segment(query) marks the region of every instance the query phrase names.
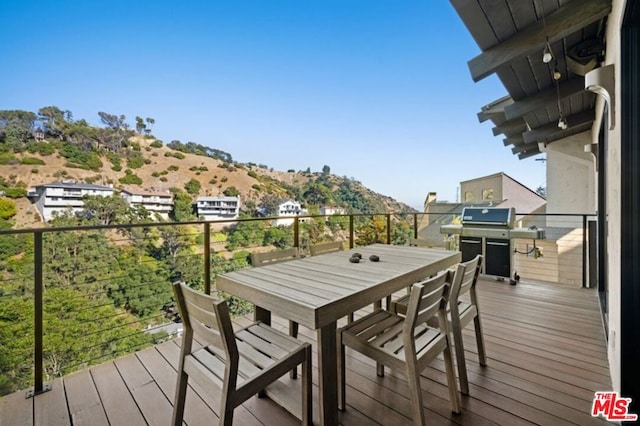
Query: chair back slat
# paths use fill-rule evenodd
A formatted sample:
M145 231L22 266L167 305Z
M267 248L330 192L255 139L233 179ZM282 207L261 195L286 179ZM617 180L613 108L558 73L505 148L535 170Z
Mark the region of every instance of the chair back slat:
M444 311L448 300L450 283L452 278L450 271L443 271L434 277L413 285L412 288L406 316L405 327L405 333L412 332L417 325L421 324L434 317L440 311Z
M251 253L251 263L254 267L267 265L295 259L299 258L299 249L296 247L282 250L276 250L268 252L260 253Z
M309 248L311 256L315 256L321 254L329 253L343 250L344 248L343 243L339 241L333 241L335 242L330 242L311 245Z
M185 338L192 337L192 332L195 332L205 345L213 345L224 349L230 360L237 355L237 349L229 312L225 301L196 291L181 283L175 283L173 286L179 311L183 322Z
M469 291L477 282L477 281L481 267L482 255L478 255L473 259L459 264L456 270L451 291L451 300L456 303L461 295L462 295Z

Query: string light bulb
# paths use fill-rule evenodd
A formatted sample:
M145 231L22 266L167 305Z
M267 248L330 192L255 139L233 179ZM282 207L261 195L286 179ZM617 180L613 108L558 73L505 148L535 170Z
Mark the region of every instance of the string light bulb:
M562 74L557 67L555 67L552 74L553 78L553 79L557 81L561 79L562 75Z
M549 43L547 42L544 47L542 59L544 63L548 63L547 64L551 62L553 58L553 55L551 51Z
M566 118L561 114L558 122L558 126L560 129L565 130L568 128L568 124Z

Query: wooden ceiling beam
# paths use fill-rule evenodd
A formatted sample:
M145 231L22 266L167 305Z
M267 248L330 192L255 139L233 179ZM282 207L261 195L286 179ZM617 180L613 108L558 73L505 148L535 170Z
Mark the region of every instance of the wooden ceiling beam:
M546 25L540 20L517 33L508 39L488 49L468 62L472 78L476 82L494 73L499 68L513 61L538 52L541 58L547 39L551 43L570 35L580 29L607 16L611 10L611 0L578 0L569 2L554 12L545 17Z
M525 121L520 117L512 120L508 120L498 126L492 128L493 135L498 136L499 134L503 134L508 137L511 137L524 132L527 131L527 125Z
M479 122L483 122L490 119L499 114L503 114L505 107L513 103L513 99L509 96L505 96L481 108L481 111L477 115Z
M516 146L515 146L511 149L513 154L516 154L525 152L529 152L532 150L537 149L539 150L537 141L533 143L523 144Z
M504 146L513 145L519 145L524 144L524 139L522 135L523 134L519 134L514 136L503 139Z
M563 130L558 127L556 122L550 123L523 133L523 136L525 144L536 142L545 142L547 138L549 138L558 133L565 132L573 127L574 127L593 122L595 118L595 113L593 109L590 109L570 116L565 119L567 119L568 129Z
M505 106L504 111L507 121L544 108L550 105L556 105L558 100L558 94L555 85L549 89L521 100L515 102L509 105ZM560 99L563 99L585 90L584 76L578 76L564 82L559 85L559 93Z

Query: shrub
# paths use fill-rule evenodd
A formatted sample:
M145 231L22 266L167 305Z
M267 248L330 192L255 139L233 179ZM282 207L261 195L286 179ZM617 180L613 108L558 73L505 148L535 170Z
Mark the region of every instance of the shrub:
M121 158L118 154L114 153L108 153L107 156L108 160L110 161L112 165L111 169L115 171L121 171L122 169L121 162Z
M199 171L204 172L204 171L208 171L208 168L205 166L200 166L199 169Z
M56 148L54 144L52 144L45 142L39 142L37 146L37 151L40 155L45 156L51 155L55 152Z
M24 197L27 195L27 191L25 188L15 187L10 187L5 189L5 195L10 198L17 198Z
M20 160L20 164L27 165L45 165L44 161L38 158L32 157L25 157Z
M144 158L138 153L127 158L127 166L132 169L134 169L141 168L144 164Z
M259 191L261 190L261 186L258 184L253 184L252 187L254 190Z
M53 175L53 177L59 178L67 175L67 171L65 170L57 170Z
M179 152L175 152L173 155L174 158L179 159L180 159L180 160L185 158L185 155Z
M168 168L169 171L175 171L179 170L179 167L174 165L170 165Z
M217 179L214 178L210 180L209 183L209 184L213 185L217 184Z
M225 183L226 181L227 183L228 179L225 175L223 178L222 176L221 182Z
M150 175L153 177L160 177L160 173L156 171L155 171Z
M250 171L247 173L249 177L251 177L255 179L257 179L257 173L254 172L254 171Z
M0 198L0 219L8 220L9 219L17 214L17 210L15 202L11 200L4 198Z
M39 173L39 169L35 168L32 168L31 171L32 174L36 174Z
M126 169L128 170L125 170L125 176L119 179L119 183L126 184L141 185L143 182L141 178L133 173L130 169Z
M167 178L163 176L163 178L162 176L159 180L162 182L167 182L168 179Z
M193 195L197 194L200 190L201 189L201 185L199 181L195 179L192 179L185 184L185 189L189 194Z
M16 164L19 162L12 153L3 153L1 154L0 155L0 165L5 165Z
M162 141L158 140L156 140L150 143L150 147L157 148L161 148L163 145Z
M223 194L226 196L237 196L240 194L239 190L235 187L234 186L230 186L223 191Z

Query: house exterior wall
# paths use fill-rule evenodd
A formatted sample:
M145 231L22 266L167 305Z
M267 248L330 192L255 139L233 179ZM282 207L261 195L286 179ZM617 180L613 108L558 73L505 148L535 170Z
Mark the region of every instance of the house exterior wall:
M493 200L497 202L503 200L503 182L504 176L501 172L497 174L488 176L481 178L465 181L460 183L461 189L461 202L467 204L475 202ZM486 190L492 192L491 197L487 198ZM471 193L471 199L468 197Z
M82 211L84 207L84 202L83 197L86 195L111 196L114 192L112 188L95 185L89 185L66 182L41 185L36 187L36 198L35 205L44 221L47 222L54 218L54 214L59 214L69 210L73 213Z
M168 219L168 216L173 207L172 195L160 193L155 194L151 193L136 193L124 190L120 194L131 207L141 206L154 215L154 212L164 219Z
M558 143L551 143L546 147L547 159L547 168L546 172L547 186L547 213L555 213L595 214L596 209L596 178L593 154L585 152L584 146L591 144L590 132L584 132L564 139ZM560 217L548 217L546 227L564 227L571 226L582 227L582 219L579 215L574 218Z
M274 222L276 226L283 226L292 225L294 221L294 216L299 216L304 213L305 213L305 209L302 209L301 204L294 200L286 200L279 205L278 216L283 218L276 219Z
M209 221L213 220L236 219L239 217L240 203L239 197L198 197L196 203L197 215L204 220Z

